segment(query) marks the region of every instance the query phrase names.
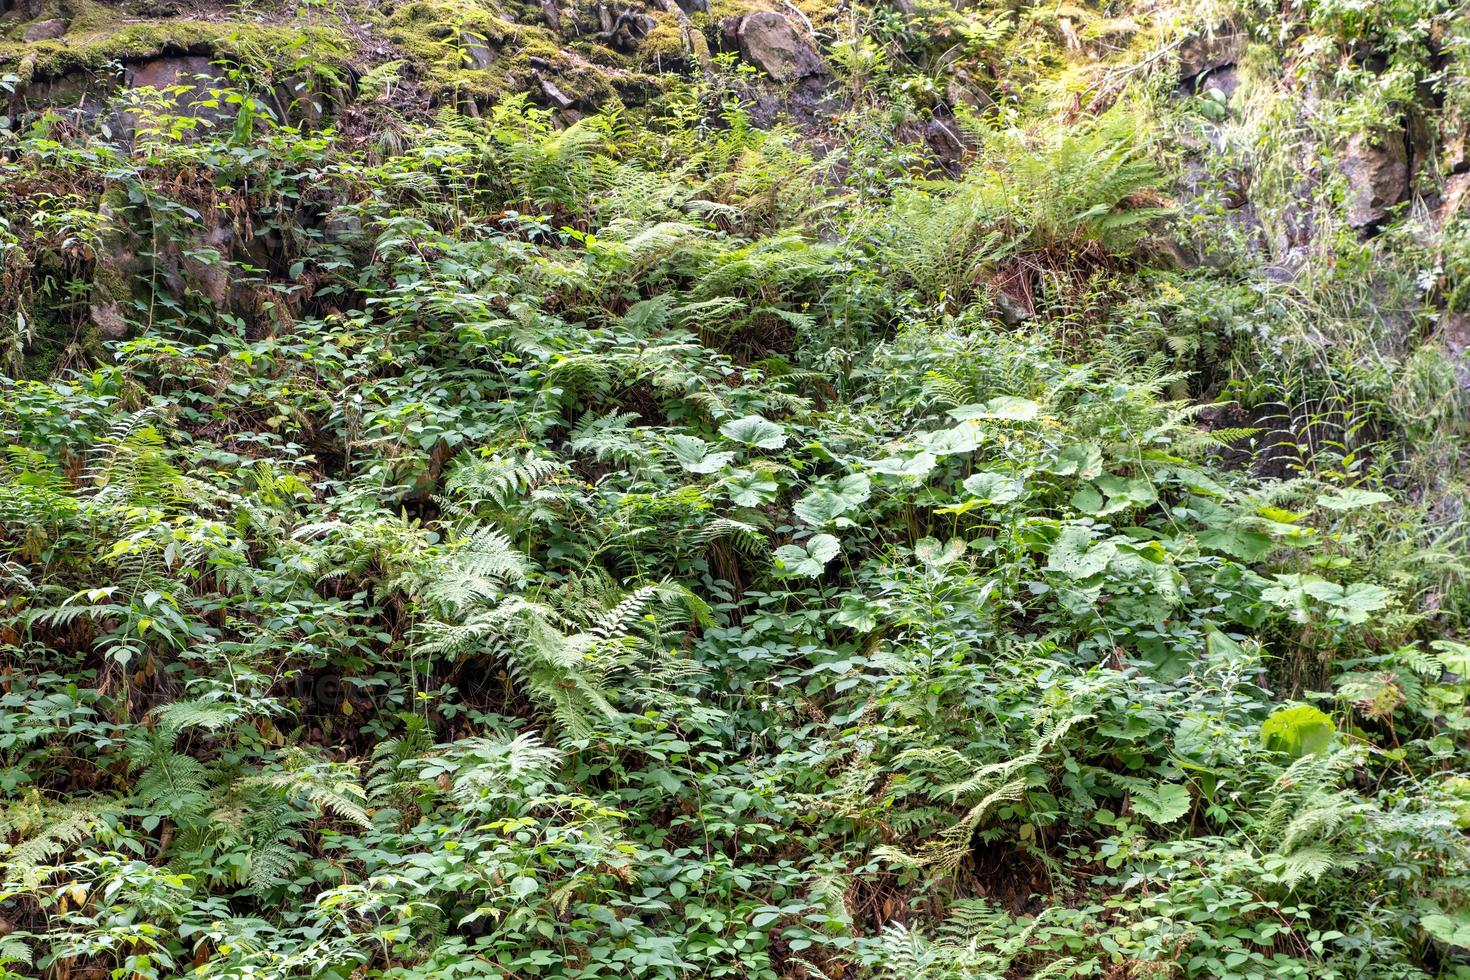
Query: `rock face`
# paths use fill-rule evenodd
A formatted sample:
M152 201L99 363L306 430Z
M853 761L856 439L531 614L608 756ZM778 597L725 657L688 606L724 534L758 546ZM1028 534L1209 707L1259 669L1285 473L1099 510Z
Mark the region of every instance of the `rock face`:
M1190 82L1208 73L1237 63L1244 52L1248 39L1246 35L1227 25L1223 25L1213 31L1188 37L1180 46L1177 53L1181 81Z
M224 83L209 57L188 55L190 56L163 56L132 65L128 73L127 83L131 88L153 87L161 90L180 85L187 85L199 92L209 84L220 85ZM200 81L200 76L204 76L204 81Z
M743 57L778 82L790 82L827 73L825 66L810 40L802 34L782 15L773 11L763 11L745 15L724 25L726 35L735 41Z
M1349 140L1342 152L1341 168L1349 183L1348 222L1354 228L1367 228L1382 220L1391 207L1405 199L1409 189L1409 161L1407 144L1401 134L1394 134L1375 143L1364 135L1356 135Z

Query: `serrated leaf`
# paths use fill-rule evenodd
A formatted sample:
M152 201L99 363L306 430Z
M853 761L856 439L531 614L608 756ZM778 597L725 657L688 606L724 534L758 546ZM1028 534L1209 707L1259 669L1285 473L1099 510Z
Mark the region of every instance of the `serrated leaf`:
M1337 512L1344 512L1373 506L1392 501L1392 496L1383 493L1352 488L1344 488L1331 495L1322 497L1317 500L1318 506Z
M735 505L741 507L757 507L774 501L779 491L779 485L771 474L758 470L738 470L726 476L722 485L726 493Z
M783 577L814 577L822 574L826 565L840 552L840 542L830 534L816 534L804 544L789 544L777 548L774 554L776 572Z
M710 452L710 445L698 437L686 435L673 435L669 441L670 448L676 460L684 470L697 474L708 474L716 472L724 467L735 458L735 452L731 451Z
M779 449L786 444L787 437L783 429L777 424L758 415L752 415L727 422L720 427L720 432L725 438L750 446L770 450Z
M1192 798L1187 785L1162 783L1152 787L1136 787L1132 797L1133 810L1157 825L1167 824L1179 819L1188 813L1192 805Z
M963 488L970 495L984 502L995 504L1003 504L1013 502L1021 497L1024 485L1020 479L995 472L981 472L972 475L964 481Z

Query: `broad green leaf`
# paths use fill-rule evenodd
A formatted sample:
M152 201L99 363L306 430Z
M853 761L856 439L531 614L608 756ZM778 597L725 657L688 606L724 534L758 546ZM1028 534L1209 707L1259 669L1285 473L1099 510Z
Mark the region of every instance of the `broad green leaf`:
M1079 512L1095 516L1103 516L1131 508L1151 505L1157 501L1157 493L1151 482L1143 478L1128 478L1106 475L1097 478L1092 485L1084 485L1072 496L1071 505Z
M1102 473L1103 465L1101 450L1094 443L1082 443L1065 447L1058 452L1048 469L1054 474L1062 476L1076 476L1086 479L1094 478Z
M859 632L869 632L877 626L879 609L861 595L848 594L843 596L839 607L832 617L832 623L851 628Z
M1298 758L1310 754L1319 754L1327 750L1331 743L1336 730L1331 717L1312 705L1297 705L1279 709L1263 722L1261 728L1261 737L1267 747Z
M1166 824L1176 821L1188 813L1193 803L1188 785L1161 783L1154 786L1136 786L1132 794L1133 810L1155 824Z
M1437 652L1444 669L1462 678L1470 678L1470 645L1458 642L1446 640L1435 640L1430 642L1430 647Z
M972 453L985 442L985 434L975 422L964 422L954 428L920 433L915 437L915 441L932 455L941 456Z
M865 474L851 474L834 485L813 490L795 503L793 511L803 522L817 526L835 523L839 526L851 526L853 521L841 516L854 511L871 496L871 483Z
M925 538L915 543L915 555L921 562L933 568L953 563L962 557L966 549L965 541L955 537L942 544L936 538Z
M1390 495L1375 491L1370 491L1354 488L1344 488L1331 495L1322 497L1317 500L1318 506L1337 512L1344 512L1373 506L1383 503L1391 502L1393 498Z
M826 565L840 552L840 544L836 538L828 534L816 534L804 544L791 544L782 546L774 552L776 572L783 577L814 577L822 574Z
M1420 918L1420 926L1435 939L1451 947L1470 948L1470 913L1460 909L1453 914L1442 912L1431 913Z
M881 475L900 477L916 480L923 480L935 469L937 459L932 453L925 451L906 457L894 456L875 461L868 464L873 472Z
M949 412L950 417L958 421L1000 420L1005 421L1032 421L1040 416L1041 407L1038 403L1021 397L1005 395L997 397L982 404L972 404L958 407Z
M1201 547L1221 552L1244 561L1256 561L1268 553L1272 546L1272 539L1268 534L1237 526L1224 529L1203 531L1196 538Z
M771 450L780 449L787 442L787 436L780 426L760 416L752 415L727 422L720 427L720 434L731 440L753 447Z
M757 507L774 501L779 491L779 486L773 475L761 470L738 470L726 476L722 484L726 493L734 504L741 507Z
M1084 527L1070 526L1064 528L1051 548L1046 570L1077 580L1089 578L1102 572L1116 553L1116 546L1109 542L1094 544L1091 533Z
M1357 625L1367 622L1371 614L1387 607L1394 597L1389 590L1371 583L1353 583L1345 587L1314 575L1284 574L1275 576L1277 584L1262 591L1262 600L1301 613L1311 613L1315 606L1327 607L1321 611L1331 620L1350 625Z
M1003 504L1013 502L1021 497L1023 489L1023 482L1017 478L994 472L979 472L964 480L963 487L966 492L984 502L995 504Z
M670 448L677 462L687 471L698 474L706 474L713 473L721 469L734 459L735 455L733 451L710 452L710 446L704 440L694 436L684 435L674 435L669 439Z

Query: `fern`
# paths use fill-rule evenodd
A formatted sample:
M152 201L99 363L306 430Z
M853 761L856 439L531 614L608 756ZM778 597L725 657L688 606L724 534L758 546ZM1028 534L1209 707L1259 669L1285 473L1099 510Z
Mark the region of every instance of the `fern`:
M293 749L284 754L282 771L252 776L242 782L245 787L259 786L281 791L287 800L298 806L309 804L323 815L337 818L364 828L372 827L372 823L365 808L367 794L356 778L356 773L341 765L313 759L300 749Z

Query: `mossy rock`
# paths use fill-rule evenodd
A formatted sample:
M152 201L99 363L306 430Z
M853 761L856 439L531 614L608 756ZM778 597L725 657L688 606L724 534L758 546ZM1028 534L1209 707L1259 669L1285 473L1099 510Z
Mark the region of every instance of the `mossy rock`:
M623 23L637 20L635 44L627 51L608 45L596 30L609 15L592 4L558 6L558 20L572 36L563 36L547 26L540 5L529 3L495 5L468 0L412 0L367 14L402 53L404 61L437 101L468 100L481 105L515 92L529 92L536 100L560 107L596 108L631 90L626 81L631 72L640 86L648 84L648 75L665 69L683 70L689 61L676 19L661 8L628 6Z
M13 33L0 43L0 64L16 72L25 83L66 78L75 75L104 76L118 65L137 62L167 54L221 57L245 65L274 71L283 69L324 79L337 79L348 65L351 46L342 32L320 24L266 23L245 20L149 19L132 17L119 9L89 0L73 0L67 5L72 14L62 37L35 41L16 40Z

